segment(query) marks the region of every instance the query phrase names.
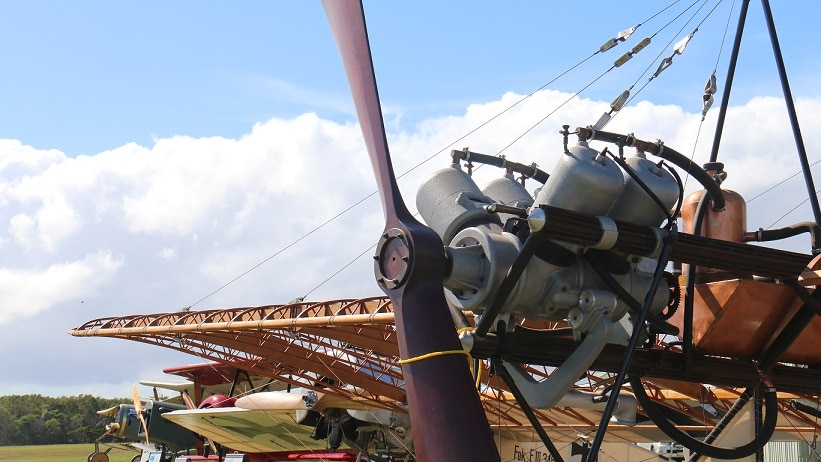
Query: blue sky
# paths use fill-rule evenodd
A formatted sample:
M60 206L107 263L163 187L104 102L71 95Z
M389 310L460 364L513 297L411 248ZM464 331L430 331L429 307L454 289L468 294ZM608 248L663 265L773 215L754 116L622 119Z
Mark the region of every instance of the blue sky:
M273 117L292 117L309 109L334 120L351 119L351 106L335 49L319 2L246 2L242 7L222 2L148 2L117 4L93 0L80 5L62 2L5 2L0 20L4 46L0 51L5 70L1 78L5 109L0 116L0 136L19 139L39 148L57 148L69 155L97 153L133 141L148 145L154 138L183 134L193 136L240 136L255 122ZM431 115L449 114L473 102L496 98L505 92L530 93L597 48L607 38L648 18L669 1L595 2L585 9L549 2L426 2L370 2L367 11L385 109L402 108L402 121L408 126ZM664 85L650 85L644 96L653 102L699 105L701 89L715 62L731 2L724 1L694 38L684 55L663 75ZM815 95L818 91L810 75L816 75L821 64L811 45L818 42L814 22L821 10L816 1L774 5L796 93ZM741 98L754 94L779 94L780 89L761 79L775 72L759 3L752 3L736 95ZM614 72L584 96L610 101L633 81L658 53L649 47L618 75ZM598 58L580 72L556 82L552 89L575 92L629 48L623 44ZM683 8L678 5L641 26L631 42L655 32ZM678 35L678 23L666 28L654 40L654 47L680 38L693 29L694 23ZM732 31L722 56L728 57Z
M193 358L122 340L71 338L64 332L92 318L172 311L189 306L273 254L277 257L196 306L202 308L277 304L305 294L316 300L377 295L368 253L382 227L378 202L373 198L279 255L280 250L375 190L341 64L319 1L175 2L6 2L0 8L0 63L0 189L4 206L0 211L0 325L9 333L0 340L0 354L9 359L0 374L0 392L17 393L127 395L129 383L158 374L163 367L199 361ZM608 38L651 17L669 1L588 2L583 9L568 2L366 2L365 7L391 147L398 172L406 170L451 144L494 154L597 77L642 38L654 34L691 3L682 2L641 26L628 42L595 57L465 141L457 139L594 52ZM752 198L798 170L760 3L752 1L724 141L730 174L727 185ZM719 103L708 116L695 149L703 85L715 66L732 1L725 0L699 29L685 51L607 128L665 142L704 158ZM710 0L691 24L674 23L653 37L653 44L616 72L610 72L506 152L514 160L550 168L560 139L555 134L561 124L591 125L619 93L634 82L641 86L673 44L690 32L715 3ZM815 160L821 129L821 96L818 89L821 3L809 0L772 3L810 157ZM759 200L751 205L749 228L770 227L785 212L783 203ZM409 204L420 178L448 162L441 156L402 180ZM721 90L736 21L737 3L718 69ZM778 196L802 198L801 180ZM801 208L779 225L812 218ZM325 279L351 262L355 262L325 284Z

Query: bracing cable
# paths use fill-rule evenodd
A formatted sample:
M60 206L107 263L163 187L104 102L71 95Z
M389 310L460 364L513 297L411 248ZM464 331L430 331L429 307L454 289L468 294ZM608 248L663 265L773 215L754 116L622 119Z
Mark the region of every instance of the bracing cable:
M510 110L586 62L602 51L596 50L595 52L565 70L544 84L532 91L490 118L457 138L446 146L423 160L401 174L397 175L397 179L402 178L447 150L457 143L486 126ZM371 197L376 195L376 190L356 202L336 215L327 220L261 261L188 306L191 308L201 303L250 273L325 226L334 221ZM651 15L635 27L637 27L650 21L682 0L675 0ZM562 105L553 110L551 114L555 112L568 101L565 101ZM511 145L509 145L498 152L501 153ZM319 287L334 275L312 290L312 291ZM542 119L537 125L546 119L549 115ZM666 28L669 23L660 29ZM577 92L573 97L579 96ZM692 7L691 5L684 11ZM590 85L596 82L592 81ZM534 128L531 127L528 132ZM349 266L352 262L345 266Z
M706 4L708 0L703 0L702 4L679 30L660 51L656 57L647 67L630 88L631 89L645 76L654 65L656 61L673 42L684 30L687 26L695 17L698 13ZM659 74L654 74L634 93L630 97L625 104L626 106L637 97L649 84ZM704 22L710 17L722 0L719 0L706 16L702 19L691 34L692 36ZM688 10L683 10L673 21L682 15ZM697 3L695 1L688 9Z

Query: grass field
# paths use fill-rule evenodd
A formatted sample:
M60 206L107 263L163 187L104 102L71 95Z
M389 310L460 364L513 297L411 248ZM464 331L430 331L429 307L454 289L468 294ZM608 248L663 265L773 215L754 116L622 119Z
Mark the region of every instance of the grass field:
M0 461L17 462L52 462L56 461L77 462L83 462L87 461L89 456L94 450L94 444L70 444L65 445L25 446L0 446ZM111 462L129 462L137 453L133 451L117 448L113 448L107 453ZM106 451L106 447L100 445L100 451Z

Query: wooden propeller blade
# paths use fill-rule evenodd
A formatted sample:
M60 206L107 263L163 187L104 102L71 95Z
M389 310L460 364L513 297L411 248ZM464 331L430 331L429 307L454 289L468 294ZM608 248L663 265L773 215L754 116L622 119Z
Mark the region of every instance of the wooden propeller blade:
M117 415L119 410L119 406L115 406L104 410L100 410L96 411L97 414L106 417L112 418L116 418Z
M142 404L139 396L138 389L136 383L133 386L133 402L136 413L144 431L146 444L150 444L149 439L148 430L146 422L144 418Z
M359 0L322 0L340 52L351 89L362 132L376 178L386 220L396 216L403 218L411 217L401 197L395 177L389 153L379 97L373 69L368 38L364 20L364 14Z
M445 272L445 259L442 241L435 232L413 219L401 197L391 163L375 78L362 5L359 0L322 0L342 58L382 200L387 226L378 246L375 265L378 281L393 303L400 355L407 361L402 366L417 460L484 461L499 461L499 456L465 357L459 353L461 348L444 296L442 282Z

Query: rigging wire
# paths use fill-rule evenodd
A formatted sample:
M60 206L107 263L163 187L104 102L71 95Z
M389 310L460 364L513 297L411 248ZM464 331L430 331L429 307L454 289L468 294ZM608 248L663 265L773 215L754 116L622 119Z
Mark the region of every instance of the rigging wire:
M398 176L397 179L402 178L477 131L483 128L515 107L589 60L603 51L600 49L568 68L546 83L521 98L489 119L478 125L430 156L424 159ZM315 232L331 223L366 200L375 195L379 191L374 191L290 243L200 299L188 306L189 309L214 295L303 240ZM569 102L617 66L614 65L554 109L543 118L498 152L497 156L502 153ZM675 0L643 21L634 26L634 30L655 18L682 0ZM696 0L670 21L654 33L651 37L655 36L675 21L700 1L706 2L708 0ZM320 287L338 274L367 252L367 250L350 261L328 278L308 292L309 294ZM704 6L702 5L696 13Z
M374 244L362 252L340 268L321 282L305 293L302 297L303 299L307 298L310 294L325 284L343 271L350 266L356 261L367 253L371 251L375 248L377 244Z
M578 62L535 90L524 96L509 106L474 128L465 133L438 151L397 176L397 180L402 178L447 150L456 144L484 127L518 105L586 62L601 51L597 51ZM378 193L378 191L374 191L301 236L276 252L224 284L205 296L188 306L189 309L214 295L298 243L335 220ZM349 266L353 261L344 266Z
M526 135L569 102L577 97L582 92L588 88L611 71L617 67L614 65L593 80L577 92L572 95L558 106L529 128L507 145L497 152L497 156L501 154Z
M806 198L805 199L786 212L774 222L764 229L769 229L773 227L783 219L790 214L806 203L811 199ZM815 191L816 195L817 194L821 193L821 189Z
M518 105L536 94L565 75L583 64L601 51L597 51L578 62L535 90L524 96L509 106L474 128L465 133L436 152L397 176L397 180L404 177L461 141L484 127ZM191 308L216 294L243 277L295 245L320 229L326 226L379 192L374 191L353 204L285 246L271 255L190 305L187 308ZM353 261L344 266L349 266ZM681 0L677 0L674 4Z
M246 275L269 261L295 245L330 223L376 194L379 191L374 191L319 225L301 236L247 270L200 299L189 306L191 308L209 298Z
M802 173L800 170L793 174L781 180L765 190L750 199L747 200L747 204L758 198L768 193L779 186L787 182L798 175ZM810 164L811 167L821 162L821 159Z
M591 86L608 73L626 62L625 57L628 59L640 51L653 38L675 21L699 2L703 3L685 24L680 29L677 35L673 37L657 56L656 60L672 42L695 17L698 13L706 4L708 0L695 0L694 2L658 30L642 43L647 42L643 47L640 43L633 51L627 53L609 68L550 112L507 145L497 152L498 156L533 130L570 101L577 97L585 90ZM652 62L633 84L629 87L628 92L636 85L652 66ZM648 81L636 94L631 96L623 105L629 104L637 94L641 92L653 78L651 77ZM710 12L699 24L699 26L703 23L723 0L719 0ZM673 5L673 4L666 6L665 10ZM661 13L660 12L651 17L652 18ZM612 116L618 115L618 112Z
M720 45L712 75L715 76L726 39L727 33L735 3L734 1L730 9ZM692 162L695 156L704 122L706 118L706 112L709 107L705 107L702 116L693 145L693 149L691 153L690 160ZM668 42L667 47L673 41L706 4L706 0L702 4L673 38ZM701 26L712 14L723 1L719 0L708 13L699 23L695 29L697 31ZM641 93L644 89L654 78L650 78L625 104L628 104L636 96ZM640 77L636 81L631 88L647 73L652 66L652 61L651 65L647 67ZM689 173L685 177L683 186L686 190L687 183L690 177ZM677 18L681 15L688 10L683 10ZM689 8L695 5L695 1ZM710 81L707 82L709 87ZM656 58L661 55L661 52Z
M723 50L724 46L731 22L732 14L735 8L736 1L734 0L731 6L730 11L727 17L727 20L720 45L719 50L714 68L714 72L717 70Z
M492 117L464 134L441 149L396 177L400 179L442 153L467 137L481 129L513 108L534 95L603 51L599 49L587 57L565 70L549 81L518 100ZM188 306L189 309L211 297L288 249L338 218L371 197L376 195L378 191L374 191L339 213L308 232L304 234L284 247L224 284L205 296ZM676 0L666 6L635 26L636 29L643 24L648 22L681 1ZM354 262L352 260L342 268L342 270ZM316 290L321 284L310 291ZM556 108L553 112L560 109Z
M821 454L815 446L815 442L810 442L798 428L792 418L787 412L781 413L785 418L789 425L795 430L795 434L805 443L806 443L815 457L821 458ZM818 430L818 417L816 414L815 419L814 428ZM817 430L816 431L813 436L817 435ZM814 458L809 460L815 460ZM798 411L799 413L802 411Z
M658 16L665 11L681 1L683 0L675 0L662 9L658 11L640 23L637 27L647 22L648 22Z
M703 127L704 122L704 118L702 118L698 126L697 133L693 144L693 148L690 157L690 161L692 162L695 156L697 148L700 138L700 134ZM683 181L682 190L686 190L687 185L688 181L691 176L688 171L684 173L686 173L685 177Z
M661 56L664 51L678 36L692 19L692 16L679 30L667 44L662 49L656 57L640 76L636 80L629 88L632 89L646 74L652 66L653 62ZM650 37L652 39L662 31L676 21L700 1L704 3L702 5L693 16L703 7L703 5L708 0L696 0L663 26Z
M706 4L708 0L696 0L698 1L692 3L688 8L683 11L670 22L665 27L677 19L696 4L700 1L702 2L701 6L695 11L687 21L659 52L654 60L648 65L640 76L636 80L630 88L631 89L646 75L658 59L664 52L678 37L699 12ZM653 75L634 93L630 97L625 104L626 105L635 99L659 73ZM722 0L718 0L716 4L697 26L691 35L694 34L703 23L715 10Z

